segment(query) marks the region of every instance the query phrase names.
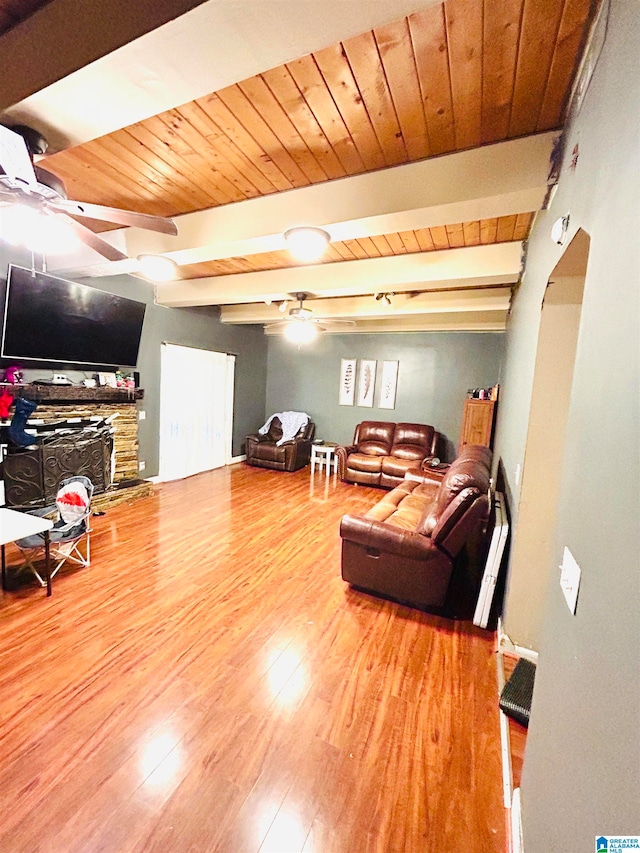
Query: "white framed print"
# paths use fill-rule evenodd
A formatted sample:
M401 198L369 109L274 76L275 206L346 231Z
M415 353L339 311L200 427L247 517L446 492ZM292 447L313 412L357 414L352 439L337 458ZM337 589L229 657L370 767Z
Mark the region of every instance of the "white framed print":
M339 394L339 405L346 405L353 406L355 401L356 373L356 359L341 359Z
M398 370L398 361L383 361L378 406L384 409L395 409L395 404Z
M376 370L377 361L373 360L361 360L360 363L358 391L358 406L373 407Z

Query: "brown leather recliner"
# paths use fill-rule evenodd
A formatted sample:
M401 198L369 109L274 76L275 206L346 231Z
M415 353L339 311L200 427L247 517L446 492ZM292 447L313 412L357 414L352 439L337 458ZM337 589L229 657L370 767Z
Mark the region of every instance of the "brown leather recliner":
M441 443L441 435L432 426L423 424L364 421L356 426L352 445L336 448L339 476L343 481L392 488L401 483L407 471L412 468L420 468L421 464L426 458L437 456Z
M341 519L340 533L342 540L342 578L355 587L424 609L436 610L453 615L463 615L458 611L463 599L476 592L484 545L484 535L489 512L488 493L490 478L491 451L484 447L480 455L473 446L468 446L450 467L439 484L429 480L427 471L423 482L408 478L384 497L363 516L346 515Z
M309 463L312 444L315 433L315 425L311 420L305 426L300 429L294 438L279 445L277 443L282 437L282 427L279 418L274 417L266 434L257 433L246 437L246 462L254 466L271 469L292 472L301 468Z

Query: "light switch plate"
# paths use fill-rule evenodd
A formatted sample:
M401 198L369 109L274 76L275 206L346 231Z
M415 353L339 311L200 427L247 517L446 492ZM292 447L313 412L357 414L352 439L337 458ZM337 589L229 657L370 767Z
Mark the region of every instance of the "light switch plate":
M560 577L560 585L569 609L572 614L576 614L577 600L581 575L581 570L575 559L569 549L565 546L563 554L563 559L560 568L561 572Z

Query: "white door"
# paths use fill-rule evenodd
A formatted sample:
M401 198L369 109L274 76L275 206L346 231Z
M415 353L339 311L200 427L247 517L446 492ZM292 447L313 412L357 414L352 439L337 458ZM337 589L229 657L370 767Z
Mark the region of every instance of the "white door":
M164 481L178 479L225 465L231 458L231 443L233 400L233 385L235 358L226 354L170 344L162 344L161 358L160 445L159 478Z

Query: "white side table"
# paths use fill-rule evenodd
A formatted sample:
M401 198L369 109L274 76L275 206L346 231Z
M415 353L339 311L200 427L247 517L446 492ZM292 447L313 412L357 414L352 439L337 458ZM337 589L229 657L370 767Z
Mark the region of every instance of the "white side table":
M333 464L334 473L337 473L338 467L338 460L335 454L335 449L339 444L331 442L326 442L322 444L312 444L310 463L312 474L318 464L321 472L324 464L326 476L330 474L331 465Z

